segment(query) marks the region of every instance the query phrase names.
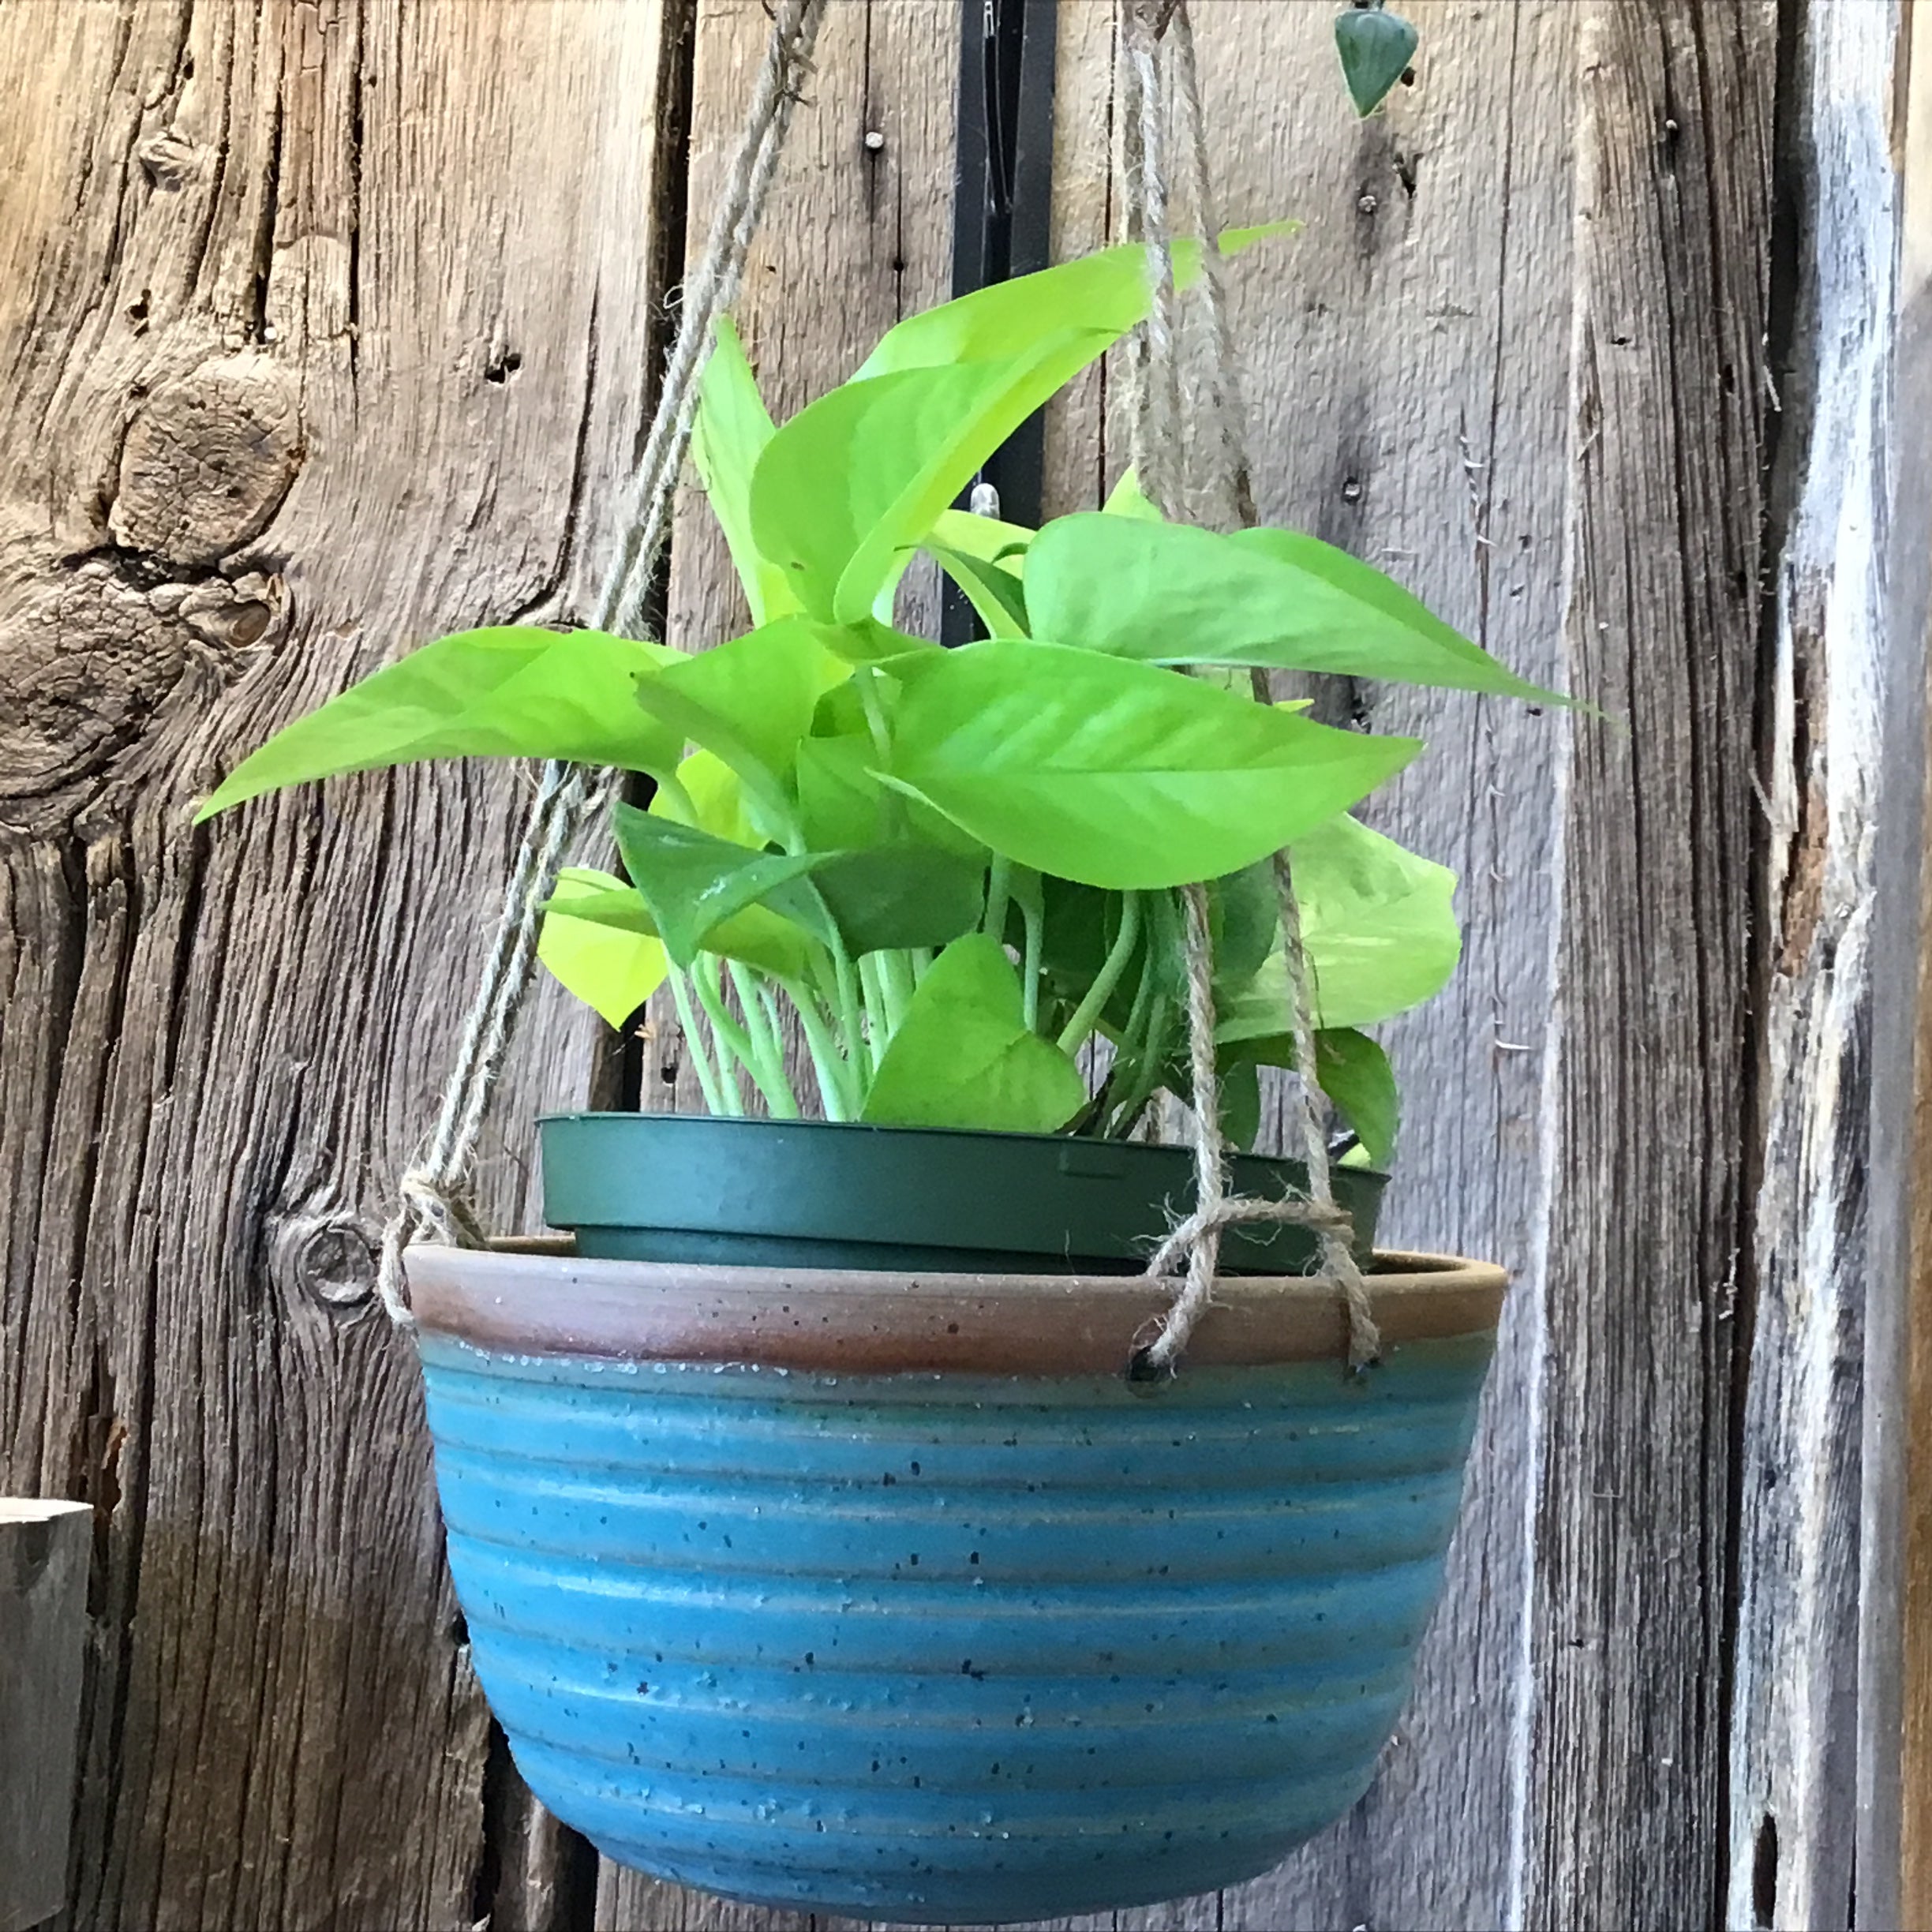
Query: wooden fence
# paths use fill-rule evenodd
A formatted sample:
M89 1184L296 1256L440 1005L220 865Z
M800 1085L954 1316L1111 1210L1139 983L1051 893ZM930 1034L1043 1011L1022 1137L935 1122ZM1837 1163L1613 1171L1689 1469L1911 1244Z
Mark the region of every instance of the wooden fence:
M1334 72L1328 0L1194 0L1226 212L1307 224L1242 268L1239 304L1264 511L1388 567L1516 668L1602 705L1600 724L1459 695L1354 690L1356 715L1434 741L1387 809L1391 829L1460 871L1470 943L1461 978L1395 1041L1411 1103L1392 1234L1507 1262L1517 1279L1455 1554L1412 1709L1362 1806L1279 1872L1234 1893L1113 1920L1127 1930L1932 1924L1932 1419L1911 1439L1913 1309L1932 1228L1914 1220L1915 1069L1932 1050L1919 991L1927 554L1932 551L1932 69L1898 0L1401 0L1424 33L1415 84L1357 125ZM76 1927L801 1928L609 1870L530 1806L491 1731L444 1571L413 1361L372 1303L372 1245L438 1085L521 808L519 779L442 766L301 792L190 832L189 803L265 731L416 640L481 620L580 614L615 539L610 507L649 407L679 253L702 220L767 23L751 0L0 0L0 1489L84 1498L96 1511L92 1630L66 1923ZM957 0L836 0L739 313L781 412L848 371L884 326L949 291L960 36ZM685 1091L674 1024L629 1069L559 1002L543 1002L519 1046L495 1129L489 1206L511 1227L529 1214L530 1116L545 1104ZM1050 226L1062 254L1112 235L1112 0L1058 0ZM1047 509L1091 504L1119 466L1097 373L1049 421ZM677 524L667 630L693 646L729 634L737 596L695 500Z

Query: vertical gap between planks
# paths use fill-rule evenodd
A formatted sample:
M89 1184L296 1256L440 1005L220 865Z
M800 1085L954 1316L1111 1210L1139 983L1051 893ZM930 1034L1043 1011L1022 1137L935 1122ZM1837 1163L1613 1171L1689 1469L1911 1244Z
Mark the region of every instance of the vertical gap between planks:
M1892 403L1897 438L1890 554L1889 673L1896 694L1879 830L1890 842L1880 874L1886 935L1874 1050L1874 1163L1894 1181L1874 1201L1871 1278L1877 1314L1869 1338L1861 1648L1858 1923L1870 1926L1932 1924L1932 852L1926 845L1927 679L1932 630L1932 453L1922 430L1932 410L1932 20L1908 6L1902 19L1895 129L1904 175L1900 292Z

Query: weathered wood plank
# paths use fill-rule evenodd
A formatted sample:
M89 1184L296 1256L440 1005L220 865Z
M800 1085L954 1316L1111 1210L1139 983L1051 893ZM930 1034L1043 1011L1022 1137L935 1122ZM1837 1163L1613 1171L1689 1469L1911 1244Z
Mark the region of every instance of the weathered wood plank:
M0 1498L0 1932L23 1932L57 1914L66 1900L72 1794L77 1769L93 1515L85 1504Z
M443 1572L412 1359L370 1304L370 1249L392 1177L422 1132L515 829L521 782L505 773L425 771L312 791L190 835L189 800L264 732L419 638L483 619L576 607L608 535L598 520L638 431L651 300L640 279L651 197L657 8L600 3L512 9L376 0L241 6L92 0L65 9L0 9L0 66L18 111L4 118L0 515L0 1480L89 1500L103 1528L70 1923L189 1927L466 1926L477 1912L486 1720ZM547 997L532 1012L482 1174L489 1208L516 1224L530 1114L582 1090L586 1033Z
M1890 501L1884 564L1883 742L1874 807L1870 1007L1870 1190L1863 1360L1855 1909L1861 1926L1932 1923L1932 1675L1925 1634L1932 1616L1932 973L1928 972L1932 852L1926 841L1927 676L1932 661L1932 446L1915 428L1932 414L1932 43L1914 36L1909 9L1896 20L1892 150L1878 164L1896 163L1897 294L1885 420ZM1857 220L1861 204L1840 204L1837 219Z
M1592 7L1581 25L1570 600L1567 634L1574 687L1627 723L1576 729L1565 795L1557 1060L1550 1118L1555 1176L1535 1501L1537 1544L1522 1880L1512 1920L1559 1923L1583 1901L1601 1924L1711 1923L1721 1909L1710 1852L1721 1818L1729 1458L1749 1070L1759 556L1776 19L1769 6Z
M1889 691L1882 546L1891 483L1889 421L1897 208L1892 154L1896 9L1804 9L1788 112L1803 221L1791 367L1780 372L1781 554L1777 557L1765 782L1769 838L1762 914L1769 972L1762 1013L1763 1146L1752 1237L1755 1287L1743 1419L1726 1910L1728 1923L1795 1929L1877 1924L1853 1872L1859 1804L1859 1631L1863 1363L1868 1284L1867 1189L1904 1183L1870 1167L1874 820Z

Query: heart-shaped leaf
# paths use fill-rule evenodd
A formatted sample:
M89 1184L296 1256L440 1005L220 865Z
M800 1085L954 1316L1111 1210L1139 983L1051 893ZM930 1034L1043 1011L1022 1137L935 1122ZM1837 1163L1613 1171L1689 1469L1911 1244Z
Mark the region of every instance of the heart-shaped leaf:
M890 844L826 855L813 867L811 879L848 951L855 957L877 950L940 947L975 928L984 908L985 863L923 844Z
M687 968L719 923L762 901L771 900L784 887L807 875L817 861L812 855L772 854L747 849L687 826L619 803L612 809L613 829L625 866L673 963ZM813 918L809 904L793 900L778 908L790 918L800 910Z
M1028 635L1024 594L1020 579L1000 566L930 541L924 546L967 597L989 635L994 637L1023 637Z
M783 570L802 606L822 619L848 623L865 617L971 478L1020 423L1146 314L1149 298L1144 249L1130 244L994 286L908 319L889 332L852 380L807 406L777 432L762 455L753 479L750 513L760 555ZM1198 243L1176 247L1176 277L1185 284L1199 274ZM1274 229L1241 231L1222 238L1223 253L1232 253Z
M1146 661L1298 669L1489 692L1552 703L1566 701L1523 680L1428 611L1420 601L1380 572L1318 539L1280 530L1252 530L1226 536L1184 524L1154 524L1103 512L1072 515L1046 524L1029 548L1026 594L1029 627L1037 637Z
M424 646L285 728L240 765L202 807L197 822L271 790L335 775L440 758L489 756L552 758L654 773L673 768L682 751L675 734L638 708L635 685L681 655L665 646L591 631L562 633L529 627L501 627L453 634Z
M706 935L702 950L753 967L779 979L799 979L809 968L811 955L805 934L796 924L763 906L754 904L717 923ZM545 910L577 921L655 939L658 930L645 902L635 886L588 868L564 867Z
M908 676L897 715L893 777L994 850L1041 873L1116 889L1159 887L1216 877L1255 863L1356 801L1408 762L1421 747L1415 739L1341 732L1171 672L1052 644L997 639L937 654Z
M746 593L754 624L762 626L799 608L783 571L762 558L753 540L750 510L751 481L758 459L776 431L730 317L718 317L714 346L702 380L699 407L693 432L691 452Z
M875 1073L861 1118L871 1123L908 1126L941 1126L1018 1133L1050 1133L1064 1125L1087 1103L1085 1085L1070 1058L1026 1027L1020 981L1003 948L987 934L975 933L949 945L922 979Z
M1327 1028L1316 1033L1316 1073L1319 1084L1350 1125L1369 1162L1377 1168L1385 1168L1391 1159L1399 1121L1399 1101L1395 1076L1385 1050L1372 1038L1354 1029Z
M1290 854L1318 1025L1325 1028L1364 1025L1408 1009L1429 998L1447 982L1460 956L1461 937L1452 903L1456 875L1342 814L1294 841ZM1223 1045L1282 1035L1286 1027L1289 997L1285 965L1279 948L1249 985L1222 1002L1217 1032Z
M655 936L573 916L553 900L545 915L537 947L538 959L567 990L589 1005L615 1028L623 1028L665 980L668 964L663 945ZM582 893L596 886L637 904L637 895L624 882L608 875L572 867L574 886Z

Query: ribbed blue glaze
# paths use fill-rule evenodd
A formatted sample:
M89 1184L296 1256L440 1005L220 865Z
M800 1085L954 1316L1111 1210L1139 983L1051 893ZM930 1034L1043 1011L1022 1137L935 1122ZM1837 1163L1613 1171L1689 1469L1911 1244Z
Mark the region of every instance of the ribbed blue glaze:
M1407 1694L1414 1648L1436 1596L1491 1338L1406 1345L1359 1381L1329 1365L1189 1371L1148 1392L1106 1377L863 1376L494 1355L429 1335L421 1342L450 1559L480 1676L524 1776L544 1802L613 1858L690 1885L763 1904L950 1923L1058 1915L1200 1892L1264 1871L1360 1796Z

